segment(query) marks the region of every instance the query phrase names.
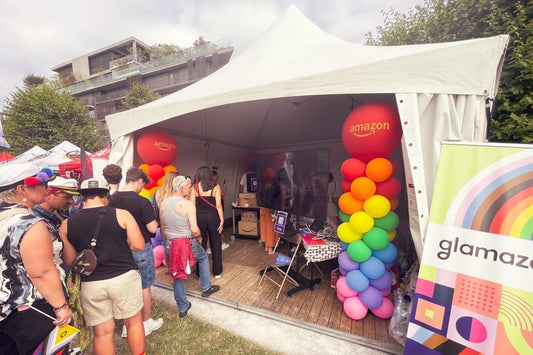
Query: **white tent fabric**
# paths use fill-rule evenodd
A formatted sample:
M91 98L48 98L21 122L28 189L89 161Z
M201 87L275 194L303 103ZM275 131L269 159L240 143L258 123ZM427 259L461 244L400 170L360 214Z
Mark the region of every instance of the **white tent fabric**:
M48 151L36 145L24 152L15 157L14 159L4 162L5 164L12 163L20 164L21 163L27 162L36 157L44 154Z
M137 108L107 116L106 120L113 142L110 160L130 167L134 160L134 139L147 127L166 130L188 144L180 144L180 161L182 157L182 146L190 155L205 151L205 163L213 162L212 152L221 156L225 150L235 160L251 150L261 152L292 147L328 145L338 150L343 122L352 109L367 101L381 101L397 104L400 114L404 136L402 143L413 238L419 257L421 253L441 140L483 141L486 133L485 99L495 97L505 50L509 39L507 35L447 43L388 47L376 47L353 44L327 34L309 21L295 6L291 6L268 30L247 49L221 69L187 88ZM332 168L339 168L345 156L340 153L329 163ZM238 172L230 176L237 181Z

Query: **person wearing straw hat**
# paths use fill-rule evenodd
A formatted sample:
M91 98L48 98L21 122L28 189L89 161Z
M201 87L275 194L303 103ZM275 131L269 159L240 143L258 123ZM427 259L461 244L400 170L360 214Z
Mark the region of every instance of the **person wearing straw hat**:
M65 296L66 291L60 276L60 266L54 263L54 249L50 234L44 221L32 213L32 207L44 201L49 193L47 183L52 174L50 170L41 171L31 163L0 165L0 243L3 247L0 251L0 337L1 351L6 354L31 354L56 326L64 326L70 323L72 314Z

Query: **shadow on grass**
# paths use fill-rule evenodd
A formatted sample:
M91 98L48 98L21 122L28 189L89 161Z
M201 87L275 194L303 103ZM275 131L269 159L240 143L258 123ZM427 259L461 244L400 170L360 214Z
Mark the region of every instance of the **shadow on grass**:
M146 353L150 355L154 354L163 355L188 354L279 354L231 333L226 330L213 326L189 316L180 319L176 308L157 300L152 301L152 318L164 318L164 324L160 329L150 334L146 339ZM122 329L122 321L116 321L114 340L117 354L122 355L130 354L126 339L120 337ZM84 353L84 355L93 355L92 344Z

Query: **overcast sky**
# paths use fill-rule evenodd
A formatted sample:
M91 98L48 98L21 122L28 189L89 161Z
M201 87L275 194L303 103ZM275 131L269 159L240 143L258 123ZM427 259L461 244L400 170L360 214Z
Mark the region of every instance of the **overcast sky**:
M133 36L147 44L174 44L187 48L201 35L207 40L215 42L229 37L234 48L233 58L237 55L266 30L288 6L292 3L318 26L327 32L347 41L363 44L364 34L375 29L384 22L381 11L392 9L405 12L423 0L141 0L54 0L50 1L34 0L0 0L0 108L4 106L5 101L16 88L23 86L22 80L27 74L49 77L53 74L50 68L129 37Z

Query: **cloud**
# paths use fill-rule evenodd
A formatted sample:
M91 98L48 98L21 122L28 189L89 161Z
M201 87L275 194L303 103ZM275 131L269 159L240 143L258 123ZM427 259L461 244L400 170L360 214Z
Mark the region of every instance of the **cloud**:
M50 68L132 36L148 44L174 44L188 48L201 34L206 40L215 41L229 37L237 55L266 30L291 3L295 4L303 13L324 30L340 38L357 43L364 43L364 32L373 31L382 23L381 10L393 6L397 11L409 8L422 1L404 0L373 1L369 0L338 0L334 1L316 0L160 0L143 1L139 0L95 0L87 1L56 0L35 2L23 1L4 1L0 3L2 18L0 22L0 92L0 108L15 88L23 86L22 81L27 74L49 77L53 74Z

